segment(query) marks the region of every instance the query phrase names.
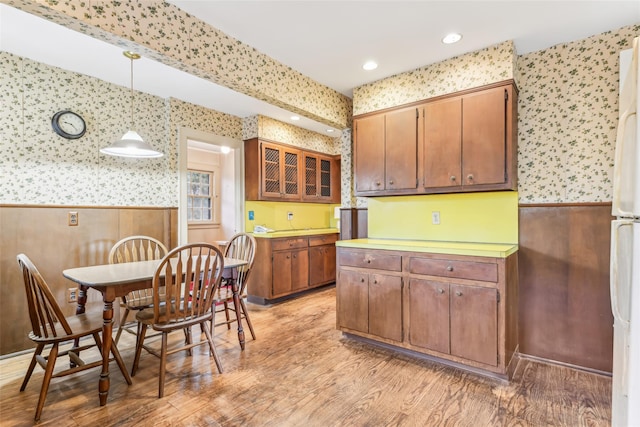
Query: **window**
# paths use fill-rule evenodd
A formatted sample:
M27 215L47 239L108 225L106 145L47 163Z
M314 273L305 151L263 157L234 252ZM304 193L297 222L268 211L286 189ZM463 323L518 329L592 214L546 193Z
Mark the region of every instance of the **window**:
M215 222L213 206L213 201L216 197L215 190L215 176L213 171L206 171L188 170L187 175L187 218L190 223L211 223Z

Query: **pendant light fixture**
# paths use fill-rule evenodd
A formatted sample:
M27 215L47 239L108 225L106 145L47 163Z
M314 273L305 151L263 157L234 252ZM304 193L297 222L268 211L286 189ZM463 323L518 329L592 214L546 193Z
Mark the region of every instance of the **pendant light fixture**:
M131 117L130 130L124 134L120 140L116 141L107 147L100 149L100 153L116 156L138 158L155 158L162 157L163 153L154 149L142 139L140 135L134 130L134 100L133 77L133 61L140 58L140 55L134 52L124 51L123 53L131 62L131 91L130 95L131 109Z

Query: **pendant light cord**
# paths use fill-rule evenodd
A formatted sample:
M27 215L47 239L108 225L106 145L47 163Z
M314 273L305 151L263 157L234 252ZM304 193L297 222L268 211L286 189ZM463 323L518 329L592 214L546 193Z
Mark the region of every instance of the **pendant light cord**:
M134 60L139 59L141 56L137 53L130 51L124 51L123 54L125 57L129 58L131 63L130 66L130 85L131 91L130 89L131 117L131 127L130 125L131 130L134 130L134 88L133 84L134 80L134 68L133 64Z

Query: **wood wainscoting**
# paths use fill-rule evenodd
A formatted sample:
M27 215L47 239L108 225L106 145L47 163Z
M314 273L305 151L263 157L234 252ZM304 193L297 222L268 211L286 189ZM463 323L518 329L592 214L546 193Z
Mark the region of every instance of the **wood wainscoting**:
M67 303L67 289L76 286L62 276L62 271L68 268L107 263L108 254L114 243L126 236L141 234L157 238L169 248L177 246L177 208L46 206L2 205L0 209L0 326L0 356L33 348L33 343L26 337L31 330L27 307L24 287L16 259L17 253L25 253L32 260L51 288L67 316L75 313L75 303ZM101 310L101 295L95 291L89 291L87 308ZM78 226L68 226L68 212L78 212Z
M610 303L609 282L611 203L589 204L519 205L519 337L521 353L604 372L612 372L613 320Z

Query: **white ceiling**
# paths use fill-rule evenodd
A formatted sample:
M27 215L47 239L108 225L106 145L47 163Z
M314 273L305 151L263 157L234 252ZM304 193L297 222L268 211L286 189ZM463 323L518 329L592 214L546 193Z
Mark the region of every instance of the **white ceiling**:
M353 87L512 39L519 55L640 22L640 1L344 1L192 1L170 0L169 2L228 34L321 83L351 97ZM0 49L44 63L92 76L127 87L130 83L129 60L122 55L121 49L0 3ZM142 57L134 63L135 89L166 98L173 97L241 117L260 114L290 123L290 112ZM294 125L324 133L328 127L303 117ZM462 42L452 45L441 44L441 37L453 31L463 34ZM371 58L381 64L375 71L362 71L362 64Z

